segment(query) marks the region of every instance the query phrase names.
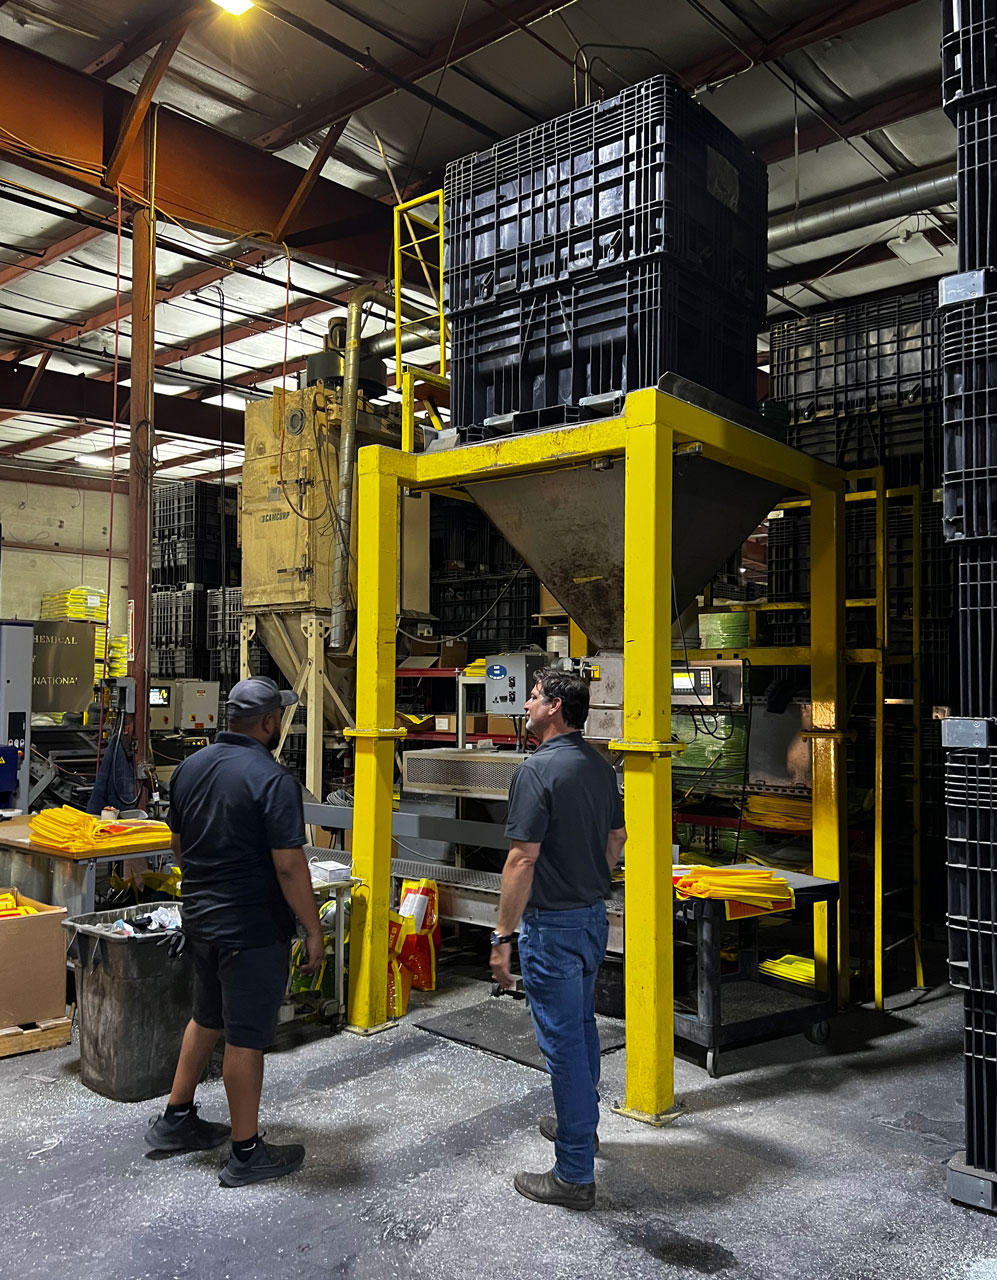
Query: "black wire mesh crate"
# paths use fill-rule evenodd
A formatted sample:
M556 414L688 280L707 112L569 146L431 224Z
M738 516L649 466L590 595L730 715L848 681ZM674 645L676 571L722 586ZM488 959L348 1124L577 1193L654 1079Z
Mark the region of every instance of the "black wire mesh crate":
M915 406L938 399L941 393L937 290L923 289L916 292L854 303L804 317L773 323L770 336L771 398L787 407L793 422L808 422L816 418L854 414L863 411Z
M997 994L966 991L964 998L964 1049L966 1140L966 1162L970 1167L989 1172L997 1172Z
M220 543L191 538L159 539L153 542L151 560L151 581L154 586L170 587L193 583L207 587L234 586L241 581L241 555L234 541L226 547L226 564L223 572Z
M854 412L837 416L825 416L792 423L787 429L787 443L814 457L846 469L883 466L887 485L891 487L914 485L930 490L940 483L942 442L941 401L935 400L928 403Z
M946 306L942 312L944 371L944 535L951 540L997 536L997 296L990 295Z
M241 587L209 589L206 594L207 611L206 616L206 639L209 647L233 645L238 648L242 615L242 594Z
M591 397L609 397L656 384L665 372L674 372L745 405L755 402L757 320L749 310L735 305L717 287L670 263L642 261L504 299L492 306L452 317L451 411L453 423L467 433L497 434L605 416L605 405L589 409L583 403Z
M207 642L207 610L205 589L197 585L191 585L180 590L154 591L150 598L150 643L159 647L190 646L205 647Z
M963 272L997 265L997 104L997 92L989 100L973 102L960 109L957 118L957 227L959 270Z
M153 675L161 679L174 678L191 678L205 680L210 679L210 663L208 651L203 645L199 647L191 646L150 646L150 670Z
M997 755L986 751L950 752L945 765L946 843L948 886L949 979L953 985L980 991L997 991L997 817L994 803L997 798Z
M964 716L985 718L997 716L997 561L997 540L978 540L956 544L957 617L960 682L957 711Z
M745 301L759 319L765 300L767 191L767 167L671 77L659 76L627 88L613 98L588 105L447 165L444 182L445 299L452 313L489 305L509 295L567 281L575 275L666 256Z
M997 96L997 7L992 0L947 0L943 6L942 67L942 97L944 109L955 122L958 118L961 108L976 99Z
M224 516L226 534L234 544L236 537L237 490L235 486L193 480L157 484L153 490L153 529L155 535L172 538L220 539Z

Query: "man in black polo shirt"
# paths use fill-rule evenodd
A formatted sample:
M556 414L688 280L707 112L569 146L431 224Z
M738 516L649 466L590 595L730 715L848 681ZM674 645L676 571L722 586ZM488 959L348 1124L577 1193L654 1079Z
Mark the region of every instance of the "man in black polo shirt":
M227 701L228 731L219 733L214 744L187 758L171 776L169 817L173 851L182 868L183 929L194 972L194 1009L184 1037L168 1107L146 1133L146 1143L158 1151L201 1150L220 1145L229 1135L229 1127L200 1120L193 1096L220 1034L225 1035L223 1077L231 1115L232 1153L219 1178L225 1186L238 1186L293 1173L303 1162L304 1147L264 1143L257 1130L264 1066L263 1051L272 1042L288 976L290 944L297 918L306 930L307 974L317 970L324 956L324 941L303 849L305 834L300 784L271 756L278 742L283 708L298 701L296 693L279 690L272 680L254 676L235 685Z
M492 936L491 971L496 982L505 989L514 985L510 969L511 943L520 919L519 958L537 1038L550 1072L556 1116L541 1119L540 1132L555 1143L555 1165L549 1172L517 1174L515 1190L531 1200L589 1210L595 1200L594 1155L597 1144L600 1049L594 1014L595 978L606 948L608 930L605 900L626 839L623 811L614 770L581 736L589 707L588 686L579 677L549 669L540 670L526 705L527 729L542 743L516 772L510 791L506 835L513 841L504 867L497 928Z

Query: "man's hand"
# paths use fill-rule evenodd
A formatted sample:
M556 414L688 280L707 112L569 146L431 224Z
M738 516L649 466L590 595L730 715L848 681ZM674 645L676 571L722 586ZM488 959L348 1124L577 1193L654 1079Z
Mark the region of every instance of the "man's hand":
M505 943L491 948L490 964L493 981L502 989L507 990L514 989L515 983L511 971L511 943Z
M305 944L305 954L307 958L307 963L300 966L300 972L306 975L311 975L318 971L325 957L325 946L323 933L320 931L316 933L310 932L306 935Z

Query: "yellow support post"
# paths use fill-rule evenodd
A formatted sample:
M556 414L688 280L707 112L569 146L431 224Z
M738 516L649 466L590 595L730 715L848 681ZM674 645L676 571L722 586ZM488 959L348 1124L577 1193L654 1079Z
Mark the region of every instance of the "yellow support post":
M672 514L673 434L671 427L658 419L657 393L641 391L626 401L624 637L624 741L613 745L625 750L625 809L629 840L626 856L625 971L628 1034L625 1115L660 1124L674 1104L674 1047L671 733Z
M398 482L387 450L379 446L360 449L358 456L358 554L357 728L344 732L355 740L355 770L353 848L354 875L361 881L353 890L351 921L351 968L349 990L349 1025L355 1031L369 1033L386 1025L387 949L391 850L394 741L405 732L395 729L396 587L398 568Z
M815 975L818 988L826 982L827 963L838 963L838 993L840 1002L847 1002L849 985L848 876L846 805L845 667L844 662L845 614L844 487L822 487L813 488L811 510L811 647L812 750L813 846L813 875L840 882L839 933L839 956L828 957L826 903L815 907Z

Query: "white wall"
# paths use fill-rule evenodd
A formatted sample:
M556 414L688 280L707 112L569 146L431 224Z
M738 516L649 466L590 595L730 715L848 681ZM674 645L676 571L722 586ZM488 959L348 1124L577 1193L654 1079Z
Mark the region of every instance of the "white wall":
M4 543L0 557L0 616L7 618L38 619L42 593L85 585L106 589L111 511L111 494L76 489L68 479L66 488L3 479L0 483L0 517ZM128 596L126 559L118 558L111 560L110 625L112 634L125 634ZM126 555L128 542L128 497L118 492L113 499L113 551ZM29 544L31 549L10 548L9 542ZM85 554L68 554L59 548L84 550Z

